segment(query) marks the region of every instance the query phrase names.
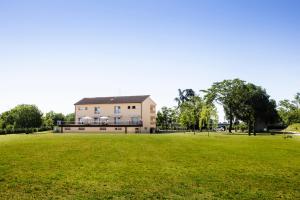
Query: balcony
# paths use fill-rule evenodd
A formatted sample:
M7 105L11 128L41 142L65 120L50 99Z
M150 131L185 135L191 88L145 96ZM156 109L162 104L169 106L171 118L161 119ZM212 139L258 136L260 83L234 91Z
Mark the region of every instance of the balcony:
M101 122L97 121L79 122L74 122L59 121L57 124L57 126L62 127L141 127L143 126L143 122L141 121L116 121L118 122L110 121L105 121Z

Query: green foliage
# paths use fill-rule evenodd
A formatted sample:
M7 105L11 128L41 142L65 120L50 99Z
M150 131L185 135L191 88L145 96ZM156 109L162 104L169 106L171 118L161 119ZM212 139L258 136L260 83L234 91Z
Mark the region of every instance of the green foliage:
M12 135L0 136L0 194L1 199L11 200L20 199L161 199L265 199L299 199L300 195L299 187L300 179L299 138L295 137L289 140L283 140L281 136L266 136L256 137L213 135L207 138L204 133L197 136L185 134L149 135L133 135L127 136L115 134L90 134L46 134L23 136L25 135Z
M226 116L229 121L230 125L229 128L229 132L231 132L233 124L234 118L234 113L236 113L239 108L240 104L240 102L245 95L244 90L245 92L245 81L239 80L240 79L236 79L232 80L225 80L221 82L217 82L212 85L206 92L206 96L205 97L208 102L211 103L215 101L223 106L225 113Z
M182 126L186 127L186 129L192 129L195 123L196 123L196 119L194 114L194 110L193 106L189 103L186 102L182 104L180 108L179 121Z
M183 89L185 90L178 89L179 96L175 98L175 100L178 104L178 107L182 106L180 105L186 102L191 101L192 98L196 96L196 94L194 90L192 89Z
M206 128L211 129L217 126L218 120L217 111L214 105L210 102L206 101L192 90L193 89L188 89L181 91L179 88L179 97L175 98L175 99L178 103L179 118L179 122L182 126L187 128L188 129L198 130L202 130L202 126Z
M239 109L235 113L236 119L241 120L247 124L249 131L248 129L249 136L251 132L252 129L254 133L255 135L256 133L256 124L260 122L264 122L266 124L274 123L274 122L278 121L279 116L276 110L276 104L275 100L270 99L270 97L266 92L266 90L260 87L250 83L249 83L245 85L244 97L240 102Z
M248 131L248 125L246 123L242 122L240 123L238 123L234 125L235 130L238 131L242 132L246 132L247 129Z
M65 117L62 113L56 113L53 111L51 111L47 113L46 114L43 119L43 124L45 127L49 127L54 128L52 127L56 126L58 121L65 121L66 118Z
M240 120L248 124L249 129L249 134L253 130L255 135L256 127L257 123L262 122L266 124L273 123L278 120L278 114L276 110L276 102L270 98L270 96L265 92L267 91L256 85L237 79L232 80L225 80L221 82L214 83L211 88L206 91L206 100L211 103L215 101L223 106L226 115L230 123L229 132L231 132L233 125L233 121Z
M204 103L203 99L199 96L194 96L189 99L189 100L182 103L181 104L179 107L180 112L179 116L179 120L182 126L184 126L188 129L194 129L192 130L198 129L200 128L199 124L203 105L204 105Z
M15 128L28 128L26 129L35 128L39 128L42 124L42 114L40 110L34 105L18 105L20 106L16 106L12 111L14 117L15 123Z
M300 133L300 123L294 123L296 124L292 124L288 126L285 130L288 131L292 132L296 132Z
M290 125L294 123L300 123L300 93L297 93L293 101L286 100L280 101L279 105L278 112L281 118L285 125Z
M218 124L218 116L216 107L212 104L205 104L202 108L202 110L200 116L200 126L201 128L205 128L209 130L216 128L217 128Z
M1 129L6 129L8 133L9 132L15 132L15 130L20 129L25 129L25 133L31 132L30 129L35 128L39 128L42 124L42 114L40 110L34 105L19 105L9 111L2 113L1 118L0 116L1 125Z
M9 126L12 125L10 126L14 126L15 122L15 119L12 111L7 111L3 113L2 113L0 117L1 125L0 129L5 129Z
M75 113L69 113L71 114L67 114L65 117L65 121L70 122L75 122Z
M157 127L166 130L171 129L175 129L177 125L178 115L177 110L174 108L172 108L162 107L161 111L158 111L157 116Z

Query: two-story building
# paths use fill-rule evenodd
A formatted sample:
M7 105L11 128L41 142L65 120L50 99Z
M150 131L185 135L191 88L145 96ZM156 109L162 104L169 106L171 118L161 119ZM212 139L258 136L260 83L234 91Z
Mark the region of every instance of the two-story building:
M75 122L63 122L61 126L61 132L112 132L135 133L151 133L155 132L156 126L156 104L150 97L150 95L145 95L141 96L129 96L107 97L84 98L75 104Z

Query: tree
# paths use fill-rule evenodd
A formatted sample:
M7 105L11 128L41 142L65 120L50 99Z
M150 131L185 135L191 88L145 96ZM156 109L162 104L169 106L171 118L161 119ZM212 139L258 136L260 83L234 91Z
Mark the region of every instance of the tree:
M9 126L14 126L15 121L14 116L13 116L11 111L7 111L3 113L2 114L0 117L1 124L0 129L5 129Z
M52 118L44 116L42 118L43 124L42 122L43 127L49 128L53 128L54 124L54 123L52 119Z
M65 117L65 121L70 122L75 122L75 113L69 113L71 114L67 114Z
M182 126L186 127L186 129L192 129L196 121L194 114L193 108L191 104L185 102L181 105L180 110L179 121Z
M270 99L270 97L267 93L265 89L250 83L248 83L242 96L243 97L240 102L238 110L234 110L234 114L238 120L242 120L243 122L247 123L248 127L248 134L251 135L252 129L255 136L256 134L256 127L259 122L263 122L266 124L277 122L278 118L278 114L276 110L276 104L275 100Z
M163 129L171 129L175 128L175 125L177 121L178 117L176 109L166 107L162 107L161 111L158 111L157 116L157 126Z
M26 129L26 133L28 133L29 129L34 128L39 128L42 124L42 114L40 110L34 105L27 105L23 104L23 105L16 106L15 108L10 111L12 116L14 120L14 124L15 128L24 128Z
M47 127L49 127L53 128L53 126L57 125L57 122L60 121L65 121L65 116L61 113L56 113L53 111L51 111L47 113L46 114L44 118L44 123L46 124L43 124Z
M300 93L297 93L292 101L288 100L286 100L280 101L278 111L279 114L281 119L286 126L290 125L294 123L300 123Z
M200 117L202 109L204 103L203 99L199 96L194 96L189 99L189 100L182 103L181 104L179 108L180 112L179 119L180 119L180 123L188 129L193 129L195 133L195 130L199 130L200 126L199 125L200 121Z
M232 132L233 123L234 119L234 113L237 112L238 107L239 109L240 102L242 99L243 94L245 90L245 81L239 80L240 79L236 79L232 80L225 80L221 82L217 82L212 85L208 90L204 91L206 94L205 98L208 103L210 104L215 101L223 106L225 113L226 116L229 121L230 125L229 126L229 132Z
M218 123L218 116L216 108L213 104L205 104L202 109L200 116L200 128L202 129L204 127L209 130L210 130L217 127Z
M178 104L178 107L180 107L180 105L187 101L191 101L192 98L196 96L196 95L193 89L187 89L183 90L179 89L178 88L179 96L175 98L175 100Z

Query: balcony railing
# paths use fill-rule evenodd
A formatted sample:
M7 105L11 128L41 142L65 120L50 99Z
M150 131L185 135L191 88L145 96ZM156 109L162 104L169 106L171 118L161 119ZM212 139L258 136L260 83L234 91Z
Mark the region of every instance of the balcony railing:
M79 122L73 122L75 121L70 122L66 121L58 121L57 124L59 126L105 126L103 127L108 126L143 126L143 122L141 121L112 121L114 122L108 121L101 122L97 121Z

